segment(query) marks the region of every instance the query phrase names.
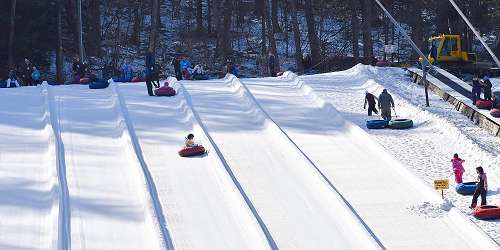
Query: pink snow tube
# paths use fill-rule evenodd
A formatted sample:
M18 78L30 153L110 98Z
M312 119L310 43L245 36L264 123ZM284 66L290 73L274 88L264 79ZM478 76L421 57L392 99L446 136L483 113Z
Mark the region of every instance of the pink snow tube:
M205 154L206 152L205 148L202 146L195 146L193 147L186 147L184 148L178 152L181 157L187 157L201 155Z
M137 77L132 78L131 82L144 82L144 79L140 77L135 76Z
M164 87L159 88L154 91L156 96L174 96L176 95L176 91L171 87L167 86L162 86Z
M494 117L500 118L500 109L493 109L490 111L490 115Z

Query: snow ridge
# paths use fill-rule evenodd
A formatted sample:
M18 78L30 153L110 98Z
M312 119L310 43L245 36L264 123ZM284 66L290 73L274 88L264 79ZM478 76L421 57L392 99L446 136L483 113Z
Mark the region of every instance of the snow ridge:
M48 104L47 112L50 120L50 125L52 129L51 143L54 143L56 154L56 161L58 181L57 191L59 194L59 202L58 231L57 250L66 250L71 249L71 219L70 210L69 191L66 176L66 169L64 145L61 137L58 110L55 106L54 101L54 96L51 90L52 86L49 86L46 81L43 84L43 93L46 99L46 104Z
M165 217L163 213L162 205L159 199L157 189L153 179L144 158L141 147L138 141L137 135L135 134L135 130L130 120L127 108L123 96L120 92L119 87L110 79L111 83L111 87L114 94L118 100L119 110L119 119L125 123L126 130L123 131L127 134L125 139L130 140L136 156L141 166L142 170L150 196L151 201L153 204L153 214L155 215L158 224L155 223L159 230L161 234L162 238L162 246L169 250L173 250L174 248Z

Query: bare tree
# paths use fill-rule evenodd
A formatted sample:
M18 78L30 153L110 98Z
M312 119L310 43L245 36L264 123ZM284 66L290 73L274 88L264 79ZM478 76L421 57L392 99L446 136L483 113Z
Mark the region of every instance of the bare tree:
M303 72L302 55L301 42L299 26L297 18L297 10L298 0L291 0L291 9L292 7L291 14L294 37L295 47L295 57L297 69L298 72Z
M15 0L11 0L11 8L10 25L10 29L8 45L8 59L9 69L13 69L14 65L13 58L13 49L14 43L15 29L15 25L16 9L17 1Z
M351 29L352 35L351 39L352 47L352 52L354 59L355 57L356 63L359 59L359 22L358 13L359 15L358 9L359 5L357 1L353 1L349 3L351 14Z
M363 33L363 56L365 57L369 57L373 56L373 50L372 35L371 33L372 29L371 24L373 19L372 16L372 1L370 0L362 0L363 19L362 23Z
M101 0L89 0L89 16L90 16L88 24L89 24L87 44L88 52L90 56L100 56L101 40L101 13L100 8Z
M305 0L305 13L308 30L308 36L309 40L312 59L313 65L317 65L321 60L321 51L320 42L316 31L315 24L316 24L314 15L313 10L313 5L312 0Z
M203 0L196 0L196 15L197 31L199 34L203 32Z
M148 52L153 53L157 52L156 51L156 46L158 38L159 24L158 22L159 18L159 0L152 0L151 13L151 27L149 43Z
M61 0L57 0L57 38L56 59L56 82L60 82L64 81L63 74L63 52L62 35L63 37L62 30L62 5Z

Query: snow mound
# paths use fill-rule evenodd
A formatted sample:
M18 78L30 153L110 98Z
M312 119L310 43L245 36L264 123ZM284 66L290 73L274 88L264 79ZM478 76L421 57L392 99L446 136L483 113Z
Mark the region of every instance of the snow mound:
M413 205L407 208L410 214L419 215L419 216L423 216L426 218L437 218L446 216L447 212L451 210L454 206L452 202L446 199L443 203L438 204L429 202L424 202L420 204Z

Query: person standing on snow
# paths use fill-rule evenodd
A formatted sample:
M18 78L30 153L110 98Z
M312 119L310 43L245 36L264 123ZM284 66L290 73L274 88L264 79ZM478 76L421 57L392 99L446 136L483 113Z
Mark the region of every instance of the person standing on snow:
M269 72L271 77L276 77L277 73L276 72L275 65L276 67L276 59L272 51L269 51L268 62Z
M37 85L41 84L41 76L39 70L35 67L33 67L33 71L31 75L32 81L33 81L33 85L37 86Z
M153 84L157 89L159 87L159 83L158 86L155 82L157 76L158 77L159 72L156 67L155 65L155 61L153 53L147 51L146 56L146 70L145 72L147 89L149 97L150 96L154 96L153 88Z
M182 74L180 65L180 61L177 56L175 56L172 61L172 65L174 66L174 69L177 80L182 80Z
M389 121L392 119L391 112L391 107L393 108L395 107L394 102L392 96L388 93L386 89L384 89L381 94L380 94L378 99L379 101L378 105L380 110L381 110L381 115L384 120Z
M483 82L484 94L484 99L488 101L491 101L492 91L492 84L488 76L486 75L485 75L482 82Z
M463 182L462 177L465 170L462 164L465 161L460 158L456 152L451 160L452 166L454 172L455 178L456 183L459 184Z
M32 63L26 58L24 60L24 64L22 65L21 72L21 80L26 86L30 86L32 85L31 80L32 69L33 67Z
M476 168L476 172L478 173L478 183L475 191L473 195L473 197L470 208L472 209L476 207L478 197L481 196L481 206L487 204L486 200L487 192L487 178L482 167L480 166Z
M8 78L6 82L7 83L6 87L9 88L21 87L20 86L18 82L16 74L14 70L10 70Z
M480 100L481 98L481 86L478 74L476 73L475 72L472 82L472 86L473 104L475 105L477 100Z
M364 109L366 109L366 105L368 102L368 116L371 116L373 111L376 114L378 114L378 110L376 108L376 102L377 98L372 94L367 91L365 91L365 98L364 105Z
M124 82L129 82L132 80L133 76L133 71L132 66L128 63L128 59L125 59L125 60L122 66L122 73L121 80Z

